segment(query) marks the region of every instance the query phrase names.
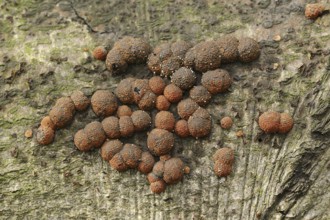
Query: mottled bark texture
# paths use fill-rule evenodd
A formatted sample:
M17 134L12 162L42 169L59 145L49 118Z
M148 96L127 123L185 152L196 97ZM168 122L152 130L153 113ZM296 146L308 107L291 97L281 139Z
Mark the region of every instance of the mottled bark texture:
M330 59L330 15L326 14L315 21L304 18L304 6L307 1L280 1L260 0L254 1L176 0L130 1L110 0L106 1L78 0L67 1L35 0L14 1L8 0L0 2L0 191L0 219L234 219L330 219L329 149L330 141ZM67 128L57 132L54 143L48 146L39 146L35 140L36 129L43 116L47 115L57 98L69 95L78 88L90 96L95 89L114 89L120 80L128 76L141 77L151 76L143 65L131 67L126 76L111 77L106 70L104 63L91 59L91 52L95 46L102 45L110 47L115 40L125 35L144 37L154 45L164 40L188 39L196 43L200 41L221 36L230 33L237 37L248 36L260 41L262 52L259 60L250 64L223 65L235 81L228 93L214 96L207 108L212 115L213 127L211 135L204 139L176 139L174 155L182 157L191 168L191 172L179 184L168 187L163 194L155 195L150 192L145 176L135 171L118 173L101 160L99 152L81 153L73 145L73 133L97 118L91 110L76 115L74 122ZM295 121L294 129L287 135L263 135L256 122L260 113L267 110L291 113ZM236 150L233 173L226 178L217 178L213 172L212 155L220 146L227 146ZM233 118L234 124L229 131L220 129L219 119L228 115ZM143 145L146 150L146 134L140 134L124 141ZM28 129L33 129L33 139L26 138L23 133ZM242 130L244 137L239 138L235 135Z

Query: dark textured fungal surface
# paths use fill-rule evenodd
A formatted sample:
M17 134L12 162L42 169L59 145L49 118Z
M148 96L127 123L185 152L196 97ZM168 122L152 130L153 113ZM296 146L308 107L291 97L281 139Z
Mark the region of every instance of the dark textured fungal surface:
M143 131L149 129L151 125L151 119L150 115L146 112L141 110L136 110L138 111L134 111L131 116L132 121L135 128L135 131Z
M155 127L160 129L164 129L169 131L173 131L174 129L175 123L175 119L174 114L168 111L161 111L157 113L155 117Z
M133 93L132 86L135 80L134 78L126 78L122 80L121 80L119 84L117 86L115 90L115 93L118 98L122 103L126 104L130 104L134 103L134 98Z
M120 138L121 136L120 128L119 124L119 120L118 118L114 116L110 116L102 120L102 127L105 133L108 138L113 139Z
M90 105L90 101L86 95L81 91L74 91L70 97L74 104L76 110L78 111L82 111L86 110L89 106Z
M200 86L194 86L189 92L189 97L200 106L204 107L205 106L209 104L211 100L212 96L210 92L203 86L199 85Z
M62 128L68 125L72 122L75 112L75 107L73 101L68 97L63 97L59 99L56 102L55 106L50 110L49 115L51 120L54 124L56 128Z
M191 69L184 67L179 68L181 69L176 70L173 74L171 78L171 82L180 88L180 89L185 90L189 89L194 86L194 85L196 82L196 75Z
M221 69L217 69L215 70L209 71L203 74L201 82L204 87L212 94L216 94L226 92L230 86L231 86L232 82L231 78L229 74L226 70Z
M254 39L250 38L243 38L239 40L238 48L239 60L242 62L246 63L251 62L259 58L260 54L260 47L258 43Z
M188 128L191 135L196 138L203 137L204 137L210 134L212 127L211 117L208 111L207 110L200 107L189 117L188 122Z
M94 112L97 116L101 117L105 117L113 115L116 111L118 107L118 104L116 96L111 92L107 90L99 90L95 92L91 98L91 105Z
M219 49L219 50L221 57L221 62L225 64L226 63L232 63L238 60L239 53L238 52L238 48L239 42L237 38L232 36L225 36L216 40L215 41Z
M177 106L177 111L179 116L183 119L188 120L191 115L199 108L198 104L196 102L189 98L188 98L179 102Z
M231 148L225 147L223 148L221 148L216 151L213 156L214 166L214 170L215 174L219 177L225 177L231 174L232 170L232 167L235 159L234 152Z
M164 155L169 153L172 149L174 145L174 137L172 133L166 130L162 129L154 128L148 135L147 144L150 151L154 154L158 156Z
M183 92L182 91L179 87L172 83L172 84L167 85L164 90L164 96L166 97L168 101L172 103L176 103L180 101L181 100L183 96Z

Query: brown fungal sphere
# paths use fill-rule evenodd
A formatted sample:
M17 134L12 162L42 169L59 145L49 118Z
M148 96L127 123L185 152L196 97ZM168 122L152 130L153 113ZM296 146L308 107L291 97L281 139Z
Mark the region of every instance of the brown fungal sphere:
M132 120L131 117L127 116L122 116L124 117L119 118L119 124L120 132L122 137L129 137L133 135L135 130L135 128Z
M106 136L101 123L97 121L95 121L90 123L85 126L84 130L90 142L92 147L97 148L101 147L104 142L106 138Z
M117 117L127 116L131 116L133 112L132 111L130 107L126 105L122 105L118 107L117 112Z
M305 8L305 16L310 19L315 19L319 17L324 12L325 8L325 6L319 3L314 3L316 4L307 4Z
M287 113L281 113L280 116L280 123L279 127L278 132L283 134L286 133L287 133L292 129L293 125L293 120L291 116Z
M142 151L139 147L134 144L125 144L119 154L121 154L121 156L127 167L133 169L138 167L139 161L141 157Z
M164 90L164 95L167 99L168 101L172 103L176 103L182 100L183 93L181 89L177 86L173 84L170 84L166 86Z
M198 104L191 99L189 98L188 98L179 102L177 106L178 115L183 119L188 120L191 115L199 108Z
M151 172L155 163L155 159L154 158L150 153L146 151L141 154L140 164L139 162L138 169L139 171L144 174L147 174Z
M232 165L228 165L220 162L218 161L216 161L214 165L214 171L217 176L221 177L225 177L231 174L232 170Z
M152 53L148 56L148 60L147 65L149 70L155 74L160 74L161 72L161 62L159 58L158 54Z
M161 160L155 163L153 168L152 171L152 172L156 177L161 178L163 177L164 169L165 161L163 160Z
M180 137L184 138L190 136L190 133L188 127L188 122L186 120L180 119L182 120L177 121L175 125L175 133Z
M98 60L104 61L106 58L107 54L107 51L103 46L99 46L97 47L93 50L93 54L92 52L94 58Z
M121 53L120 52L117 48L114 48L108 52L106 59L106 66L110 73L114 75L117 75L126 71L128 64Z
M239 40L238 50L239 56L239 60L242 62L246 63L251 62L259 58L260 54L260 47L258 43L258 42L251 38L247 37Z
M37 131L37 133L36 138L38 143L42 145L47 145L53 142L55 136L55 132L51 127L47 126L40 126Z
M234 62L238 60L238 46L239 42L238 39L232 36L225 36L215 41L219 49L219 50L221 57L221 62L224 63L230 63Z
M110 116L102 120L102 126L105 133L108 138L112 139L116 139L121 137L121 134L119 124L119 120L118 118L114 116Z
M127 166L120 153L116 153L118 154L115 154L109 162L110 166L120 172L126 171L129 167Z
M161 65L161 75L168 77L172 75L175 71L181 67L181 65L182 61L177 57L169 57L169 58L163 61Z
M233 149L227 147L223 147L223 148L218 149L213 156L213 160L215 161L219 161L220 162L228 165L232 165L234 161L235 158L234 151Z
M165 81L159 76L154 76L149 79L149 86L152 92L157 95L162 95L165 87L166 85Z
M172 55L179 58L179 59L183 61L185 57L185 55L189 49L193 46L190 42L182 41L184 40L179 40L179 41L172 43L171 46Z
M233 123L233 121L231 117L227 116L225 117L223 117L220 121L220 126L224 129L230 129L232 127Z
M86 97L82 91L75 91L75 93L74 91L70 97L74 104L76 110L79 111L83 111L87 109L90 103L90 101L87 96Z
M213 70L219 67L221 63L221 56L218 48L216 43L213 41L205 41L207 42L203 42L199 43L189 50L188 51L185 56L184 65L193 69L200 72L205 72L209 70Z
M41 121L40 126L43 127L48 127L52 128L55 132L55 126L50 117L48 116L44 117Z
M117 139L113 140L110 140L105 142L102 146L100 152L102 158L106 161L108 161L112 159L114 155L118 153L122 150L123 146L123 143Z
M210 92L203 86L199 85L201 86L194 86L189 92L189 97L200 106L204 107L204 106L208 105L211 100L212 97Z
M147 178L148 182L151 183L161 180L161 177L156 176L153 172L149 172L151 173L148 173Z
M281 116L280 113L272 111L267 111L260 115L258 122L260 128L266 133L277 133L280 126L280 120Z
M137 110L136 112L135 110L131 116L132 121L135 128L135 131L143 131L148 129L151 125L151 119L150 115L146 112L141 110Z
M194 112L194 114L188 118L188 128L191 135L196 138L203 137L207 136L211 131L212 126L211 125L211 117L207 110L200 107Z
M156 102L156 106L157 110L161 111L165 111L168 110L171 104L164 95L161 95L157 97Z
M80 129L74 136L74 143L77 148L81 151L88 151L92 149L93 149L93 145L92 147L91 142L88 137L88 136L84 130L85 129Z
M212 94L214 94L226 92L231 85L232 81L229 74L226 70L218 69L210 71L209 71L203 74L201 81L202 85Z
M158 156L165 155L163 154L168 154L172 149L174 145L174 137L172 133L166 130L162 129L155 128L148 134L147 143L148 147L152 153L153 153Z
M166 187L166 183L162 180L161 180L154 182L150 184L150 190L154 193L159 194L165 191Z
M175 123L175 119L173 113L172 113L168 111L161 111L157 113L155 117L155 127L160 129L164 129L169 131L173 131L174 129Z
M180 88L180 89L185 90L190 89L196 82L196 74L190 69L185 67L181 67L173 73L171 80L171 82Z
M119 84L118 83L116 90L115 88L115 93L118 98L122 103L126 104L130 104L134 103L133 91L132 90L133 82L136 80L133 78L126 78L122 80L121 80Z
M138 107L142 110L149 111L153 109L155 107L156 103L157 96L152 92L151 91L147 91L139 102L138 105Z
M97 116L102 117L106 117L112 115L116 112L118 105L116 96L111 92L107 90L99 90L95 92L91 98L91 105L94 112Z
M163 180L168 184L173 184L178 182L183 178L184 170L184 164L180 158L170 158L169 160L165 161L164 169Z
M137 79L133 82L132 87L134 101L137 105L146 93L151 91L150 86L149 88L149 83L147 79Z
M51 120L54 124L56 128L62 128L70 124L73 119L75 113L75 109L73 101L68 97L63 97L59 99L58 99L54 107L53 106L49 113L49 116Z

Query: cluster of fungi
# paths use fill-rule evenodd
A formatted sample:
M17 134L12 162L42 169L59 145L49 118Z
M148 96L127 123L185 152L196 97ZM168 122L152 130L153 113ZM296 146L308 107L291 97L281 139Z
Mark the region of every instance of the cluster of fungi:
M140 38L126 37L116 42L108 53L103 47L96 48L93 53L96 59L105 60L107 68L113 75L124 74L129 64L146 63L150 71L155 74L149 79L126 78L121 80L114 91L102 90L96 91L89 100L81 91L74 92L70 97L63 97L59 99L46 117L42 121L37 133L37 142L45 146L53 142L56 129L60 129L70 124L76 111L84 111L91 105L92 110L101 119L88 124L74 135L74 144L81 151L88 151L99 148L101 156L112 168L120 172L129 169L138 169L141 173L146 174L152 192L157 193L163 192L167 186L181 181L184 174L190 173L190 168L184 163L180 157L171 155L175 142L175 136L182 138L192 137L201 138L208 136L211 132L212 126L212 119L206 107L210 102L213 95L226 92L232 83L230 75L225 69L218 69L222 63L241 62L251 62L259 57L260 51L258 43L250 38L243 38L239 40L229 35L219 39L199 43L194 46L190 43L183 41L162 44L153 50L147 42ZM231 172L234 159L234 150L225 147L218 150L214 156L214 172L221 177L228 176ZM147 147L143 147L130 143L121 142L138 132L147 132ZM233 123L231 117L224 117L221 122L221 126L225 129L229 129ZM196 73L202 73L201 79Z

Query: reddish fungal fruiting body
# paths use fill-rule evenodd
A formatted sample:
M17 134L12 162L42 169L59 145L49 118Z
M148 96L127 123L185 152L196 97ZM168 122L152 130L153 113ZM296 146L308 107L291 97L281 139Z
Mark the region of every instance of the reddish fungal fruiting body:
M251 62L259 58L261 52L260 51L260 47L258 43L254 39L246 37L239 40L238 50L239 56L239 60L242 62L246 63Z
M185 67L181 67L173 73L171 80L171 82L180 88L180 89L185 90L189 89L194 86L194 85L196 82L196 75L192 70Z
M121 134L119 124L119 120L118 118L114 116L110 116L102 120L102 126L105 133L108 138L112 139L116 139L121 137Z
M267 111L260 115L258 122L261 129L266 133L277 133L280 125L280 120L281 116L280 113L272 111Z
M118 83L116 90L115 88L115 93L118 98L122 103L126 104L130 104L134 103L134 99L132 87L135 80L134 78L128 78L121 80L119 84Z
M177 86L173 84L170 84L166 86L164 90L164 95L167 99L168 101L172 103L176 103L182 100L183 93L181 89Z
M101 147L104 142L106 138L105 132L104 131L100 122L95 121L90 123L85 126L84 131L88 138L92 147L97 148Z
M107 51L104 47L100 46L96 47L93 51L93 53L92 53L94 58L98 60L104 61L105 60L107 55Z
M205 41L207 42L202 42L196 45L187 52L185 56L184 64L185 66L193 69L199 72L205 72L209 70L213 70L219 67L221 63L221 56L218 48L216 43L213 41Z
M58 99L55 105L51 110L49 113L49 116L51 120L54 124L56 128L62 128L70 124L73 119L75 112L75 107L73 101L68 97L63 97L59 99Z
M135 130L135 128L132 120L131 117L127 116L121 116L123 117L119 118L119 126L120 132L122 137L129 137L133 135Z
M49 127L53 130L55 131L55 126L53 122L52 121L49 116L47 116L43 118L40 124L41 127Z
M278 132L283 134L286 133L287 133L292 129L293 125L293 120L291 116L287 113L281 113L280 116L280 125L278 131Z
M152 182L150 185L150 190L154 193L159 194L165 191L166 187L166 183L162 180L158 180L160 181Z
M230 129L232 127L233 123L233 121L231 117L227 116L225 117L224 117L220 120L220 124L223 129Z
M107 90L99 90L95 92L91 98L91 105L94 112L97 116L102 117L106 117L112 115L116 112L118 105L116 96L111 92Z
M133 95L135 103L138 104L139 108L142 110L150 110L154 108L155 107L156 99L157 98L155 94L150 89L148 80L144 79L138 79L134 81L132 88Z
M208 105L211 100L212 97L210 92L203 86L199 85L201 86L195 86L191 89L189 93L189 97L200 106L204 107L204 106Z
M105 142L102 146L100 152L102 158L106 161L107 161L111 160L114 156L116 154L121 151L123 147L123 143L117 139L113 140L110 140Z
M188 118L188 128L191 135L196 138L208 136L211 131L212 125L211 121L211 117L207 110L200 107L194 112L194 114Z
M138 166L138 169L141 173L146 174L150 173L151 172L153 167L155 163L155 160L153 156L148 152L143 152L141 156L140 162Z
M143 98L139 101L138 106L141 110L149 111L153 109L155 107L156 103L157 96L153 93L153 92L149 91L142 97Z
M219 50L221 57L221 62L224 63L230 63L234 62L238 60L238 46L239 42L237 39L237 38L230 36L225 36L215 41L219 49Z
M305 16L310 19L315 19L319 17L323 13L325 9L324 5L317 3L313 4L307 4L305 8Z
M55 136L55 132L51 127L47 126L40 126L37 131L36 140L37 138L38 143L43 145L47 145L53 142Z
M172 113L168 111L161 111L157 113L155 117L155 127L160 129L164 129L169 131L173 131L174 129L175 123L175 119L173 113Z
M156 102L156 106L157 110L161 111L165 111L168 110L171 104L164 95L161 95L157 97Z
M213 156L214 166L214 171L216 175L220 177L224 177L230 175L230 174L232 170L232 166L234 162L235 157L234 155L234 151L230 148L225 147L217 150Z
M163 178L166 183L169 184L173 184L178 182L183 178L184 170L184 164L181 159L177 158L172 158L166 161L165 161Z
M179 102L177 106L178 115L183 119L188 120L191 115L199 108L198 104L191 99L189 98L187 99L185 99Z
M149 86L152 92L157 95L162 95L165 87L166 87L166 84L164 80L159 76L154 76L149 79Z
M162 129L154 128L148 135L147 144L150 151L156 155L159 156L166 154L168 154L172 149L174 145L174 137L172 133L166 130Z
M126 105L122 105L118 107L117 112L117 117L127 116L131 116L133 112L132 111L130 107Z
M145 62L148 55L151 51L151 46L147 42L140 38L124 37L124 38L116 42L113 47L109 52L106 58L106 65L109 71L113 74L120 74L126 71L128 64L139 63Z
M74 104L76 110L79 111L83 111L87 109L90 103L90 100L85 96L83 92L79 91L74 91L70 97Z
M141 110L137 110L136 112L135 110L131 116L132 121L135 128L135 131L143 131L148 129L151 125L151 119L150 115L146 112Z
M232 81L229 74L226 70L218 69L210 71L209 71L203 74L201 81L202 85L212 94L216 94L225 92L228 90L231 85Z
M188 127L188 122L186 120L180 119L182 120L177 121L175 125L175 133L180 137L185 138L191 135L190 134Z

